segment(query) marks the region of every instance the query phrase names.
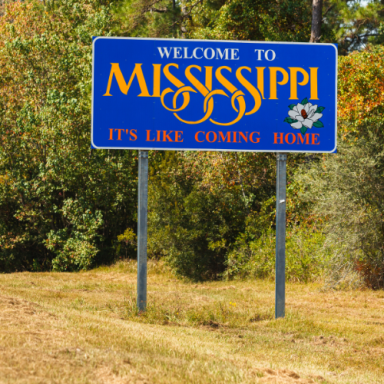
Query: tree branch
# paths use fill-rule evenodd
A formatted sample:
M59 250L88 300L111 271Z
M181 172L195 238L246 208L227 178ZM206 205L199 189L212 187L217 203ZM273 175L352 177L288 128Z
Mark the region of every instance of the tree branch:
M151 8L150 11L151 12L161 13L165 13L169 11L167 8L163 8L159 9L155 8Z
M329 7L328 8L325 12L323 16L323 20L322 18L323 21L325 17L329 11L333 8L334 8L335 4L333 4Z
M189 17L192 12L193 8L194 8L198 5L204 1L205 0L198 0L197 2L190 6L189 12L183 14L182 17L185 18Z

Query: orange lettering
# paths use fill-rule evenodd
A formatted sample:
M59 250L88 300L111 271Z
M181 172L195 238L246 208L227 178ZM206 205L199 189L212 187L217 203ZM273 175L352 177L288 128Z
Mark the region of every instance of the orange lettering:
M181 131L175 131L175 142L183 142L183 140L181 136L184 133Z
M207 140L207 141L211 143L216 141L217 139L217 134L215 132L211 131L209 132L208 132L206 136ZM214 137L214 139L212 140L210 140L209 135L212 133Z
M248 132L246 132L246 136L242 133L244 132L239 132L239 136L242 136L240 137L239 137L239 141L241 144L241 137L246 141L244 142L248 142Z
M205 134L205 132L201 131L200 131L196 133L195 136L195 140L198 142L202 142L205 140L200 141L198 138L199 133L201 133Z
M230 136L230 132L227 132L225 136L223 134L220 130L219 133L219 142L221 142L221 140L220 140L221 138L224 143L227 139L227 142L231 143Z
M250 141L253 143L259 143L260 141L260 137L258 137L257 136L256 141L252 141L254 140L252 139L254 134L257 133L255 134L260 135L260 133L258 132L252 132L249 137ZM275 142L276 144L276 139Z
M146 131L147 133L146 141L155 141L155 139L151 140L150 137L150 135L151 131L149 130Z
M278 144L277 141L279 138L280 142L279 144L283 144L283 133L274 133L274 144Z
M115 129L115 131L118 131L118 140L121 141L121 131L124 131L124 129Z
M285 138L285 142L290 145L294 144L296 141L296 137L293 133L289 133L287 134L286 134ZM289 135L292 135L293 139L293 140L290 144L289 139Z
M131 136L129 140L131 141L135 141L137 138L137 130L134 129L130 131L130 136ZM128 133L128 130L126 130L126 133Z
M170 142L174 142L173 141L169 136L169 134L170 134L174 131L170 131L168 134L167 131L163 131L163 140L161 141L166 142L168 138L169 143Z
M303 137L301 133L298 133L298 144L304 144L304 140L306 141L305 144L309 145L309 134L305 134L304 137Z
M320 143L321 142L317 142L318 136L320 136L320 134L312 134L312 144L315 145L319 145Z
M113 128L110 128L110 135L109 140L113 140Z

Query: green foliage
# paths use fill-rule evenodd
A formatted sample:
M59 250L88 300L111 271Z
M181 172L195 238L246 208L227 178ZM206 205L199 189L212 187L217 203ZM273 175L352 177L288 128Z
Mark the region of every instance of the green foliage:
M136 244L137 237L135 233L134 233L132 229L129 228L125 230L125 232L117 237L118 241L121 242L125 243L126 245L130 245L135 246Z
M195 280L218 278L227 268L227 276L239 275L272 276L274 267L273 224L274 207L269 204L275 192L274 165L270 155L230 154L175 153L171 154L156 154L152 171L150 191L150 254L154 257L165 257L177 273ZM221 0L172 2L168 1L122 0L114 13L122 24L123 34L133 36L177 37L230 40L308 41L311 27L311 0L294 1L284 0L273 2L261 0L231 1ZM382 48L378 47L341 59L339 83L340 95L339 123L344 136L350 140L379 128L377 124L363 129L362 122L377 122L381 117L382 95L381 68ZM338 42L341 54L363 48L367 42L379 45L382 40L383 5L381 1L372 1L367 4L352 0L324 0L322 32L322 42ZM304 183L291 192L296 198L289 209L287 218L291 221L287 246L290 279L304 281L315 279L324 269L331 251L338 252L338 244L330 243L328 248L324 248L325 234L313 232L310 224L314 199L304 199L301 194L308 186ZM289 170L294 174L297 164L307 160L303 156L290 156ZM309 164L323 164L320 156L311 156ZM314 128L324 128L322 121L315 121ZM292 224L293 216L299 219L300 225ZM260 223L250 225L257 215ZM294 120L286 117L286 123L293 124ZM308 128L302 127L300 133L305 134ZM329 220L318 212L323 221ZM319 107L316 112L321 113L324 107ZM302 251L296 252L299 243Z
M182 23L180 2L165 0L121 0L116 2L114 9L114 13L116 22L114 28L114 32L121 36L144 37L142 36L153 37L158 37L181 38L181 23Z
M355 287L363 285L378 288L384 286L384 254L382 244L384 240L382 195L383 187L382 176L384 168L382 145L384 140L383 131L383 94L384 84L382 72L384 54L382 47L369 46L363 51L354 53L340 59L339 66L339 84L338 113L339 133L338 154L313 157L312 161L303 166L295 176L296 201L300 201L304 205L299 209L304 217L314 216L322 221L322 230L325 236L325 246L319 251L325 258L330 251L332 255L328 260L326 271L328 287Z
M209 39L232 40L285 41L309 41L311 28L312 6L312 0L280 0L273 2L266 0L185 0L178 2L174 0L118 0L115 5L116 33L127 36L136 36ZM321 34L321 42L339 43L339 54L345 55L357 49L363 49L367 43L376 44L382 44L384 40L384 5L382 0L373 0L366 2L355 0L323 0L323 18Z
M338 115L339 129L342 134L342 138L352 142L356 137L373 129L380 129L384 116L384 47L380 46L369 46L361 52L355 52L339 60L338 81Z
M46 247L57 255L52 261L53 269L59 271L85 269L89 268L92 264L92 262L98 251L97 247L93 244L100 236L97 231L103 226L102 214L100 210L92 214L91 210L84 210L85 203L78 200L68 199L63 202L60 214L70 223L71 229L68 226L58 230L52 230L47 234Z
M156 152L151 160L152 168L150 179L149 202L149 254L153 257L165 257L176 273L194 280L202 280L220 277L225 270L227 257L233 249L237 240L246 229L248 217L259 217L260 226L253 236L258 237L274 225L274 205L270 203L275 193L275 154L246 153L172 152L162 153ZM303 157L294 155L289 158L290 170L294 169L296 164L301 162Z
M174 153L168 152L163 155L157 154L157 167L152 171L149 195L149 244L150 254L165 257L177 274L188 277L194 280L217 278L224 270L225 255L227 248L235 238L244 220L244 201L228 190L222 190L217 194L215 183L204 184L204 170L208 158L205 154L187 153Z
M110 27L109 6L88 0L63 0L49 3L46 9L40 1L17 2L7 6L6 14L0 19L1 42L0 49L0 263L1 271L41 269L72 270L84 269L99 261L107 262L114 257L116 238L123 228L134 227L136 210L137 160L135 151L118 151L90 150L90 142L91 36L106 35Z
M302 199L310 200L315 204L314 211L317 215L325 217L326 246L333 249L333 256L329 264L329 285L338 286L345 284L346 279L351 281L351 275L358 275L365 284L373 288L384 288L384 221L383 217L384 209L384 188L383 175L384 171L383 126L371 129L352 145L342 142L339 146L337 155L326 156L324 160L308 169L304 167L301 176L297 175L297 180L305 185L302 194Z
M284 0L276 2L265 0L236 0L232 1L223 1L203 2L197 7L193 18L190 22L191 37L198 38L228 40L252 40L283 41L308 41L311 27L311 3L306 0L293 1L289 0Z
M274 278L275 274L275 243L276 235L273 229L265 230L265 226L261 226L257 217L250 217L245 232L239 236L233 250L228 254L227 267L224 277L231 278L245 278L249 277L264 278ZM305 282L314 281L323 275L331 253L330 250L323 251L325 237L318 228L305 225L294 225L287 228L286 241L286 277L288 281ZM255 236L258 232L260 236Z
M324 2L323 11L323 32L327 32L322 37L322 42L330 42L339 44L339 54L345 55L355 50L360 50L364 48L367 43L376 44L382 44L384 40L383 28L384 18L384 5L382 0L361 1L359 0L330 0Z
M89 148L91 70L91 37L112 33L125 36L178 37L206 39L308 41L311 27L311 1L221 0L200 1L138 0L117 0L111 15L109 0L70 0L44 1L31 0L8 5L5 14L0 20L0 137L0 270L47 270L74 271L109 261L122 254L134 255L137 200L137 156L135 151L95 151ZM361 53L352 54L340 60L339 93L339 123L345 141L338 156L310 157L311 167L294 177L297 166L308 161L304 155L289 155L288 196L287 269L289 279L296 281L313 281L326 269L334 281L341 282L346 274L357 273L372 287L383 287L383 240L381 195L382 149L383 48L371 45ZM153 152L151 156L149 215L149 255L155 258L164 258L177 274L196 280L241 276L272 277L274 269L275 159L273 154L184 152ZM383 5L381 1L368 2L324 0L322 42L339 42L342 54L370 43L381 44L383 40ZM316 229L311 218L314 203L315 213L324 223ZM314 127L323 129L323 122L316 121ZM285 118L289 125L296 120Z
M122 0L115 6L115 16L119 23L117 30L124 35L135 36L165 37L233 40L308 41L311 27L311 3L307 0L294 1L290 0L283 0L276 2L272 2L265 0L236 0L232 1L220 0L201 1L185 0L180 2L165 0L148 1L144 0Z
M120 243L117 248L117 252L115 253L119 254L121 250L122 246L122 244L125 249L125 257L127 258L128 254L128 250L131 251L135 249L136 249L137 240L137 236L131 228L129 228L125 230L123 234L122 234L117 237L117 241Z

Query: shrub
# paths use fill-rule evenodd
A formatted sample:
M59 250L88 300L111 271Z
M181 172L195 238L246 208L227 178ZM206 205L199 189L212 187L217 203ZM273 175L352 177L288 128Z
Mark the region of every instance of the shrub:
M124 231L125 232L117 237L117 241L120 243L117 247L116 253L118 256L122 250L123 252L123 247L125 251L124 255L126 259L128 256L128 252L131 254L137 247L137 237L133 230L130 228L128 228Z
M333 256L329 261L328 282L331 287L345 286L347 281L355 285L360 283L354 278L358 275L364 284L372 288L384 288L384 183L383 178L384 168L383 133L378 134L374 132L383 132L383 125L379 126L366 127L365 134L352 145L344 142L339 144L338 155L326 155L323 161L303 171L298 180L306 186L301 198L310 200L315 204L314 209L315 213L325 218L326 247L333 249Z
M384 46L368 46L363 52L354 52L347 56L339 58L338 81L338 117L340 137L349 140L353 140L361 135L363 130L368 129L379 128L384 116Z
M288 281L305 282L315 281L323 276L330 254L330 250L323 250L324 246L325 236L315 227L294 225L287 228L286 239L286 278ZM227 263L227 269L225 273L225 278L247 278L251 277L262 278L274 278L275 274L275 244L276 234L273 229L268 229L257 238L250 241L245 234L241 235L236 244L232 252L229 253ZM247 232L254 232L253 225L248 225Z
M0 271L49 269L74 270L87 268L98 262L108 262L115 256L116 239L122 228L133 227L135 222L137 194L137 154L133 151L123 151L91 150L90 145L90 128L92 36L109 34L110 18L108 4L101 6L101 2L89 0L71 0L49 1L46 7L38 0L10 3L0 21L0 136Z
M274 226L274 207L270 203L271 197L275 195L275 182L276 162L274 154L247 153L174 152L161 153L157 152L151 160L153 167L150 177L149 194L149 254L153 257L165 257L176 273L194 280L215 279L219 278L225 270L227 257L233 249L236 241L246 229L248 217L260 217L260 226L254 234L256 238ZM288 158L291 172L302 159L302 156L293 155Z

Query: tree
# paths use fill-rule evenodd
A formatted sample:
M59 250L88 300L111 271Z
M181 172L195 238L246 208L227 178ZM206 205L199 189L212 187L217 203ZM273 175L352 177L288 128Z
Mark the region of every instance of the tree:
M355 52L347 56L340 59L338 75L339 80L338 85L339 94L338 99L338 116L339 130L343 139L352 142L363 135L367 135L367 130L371 130L380 129L378 124L383 120L384 110L384 49L380 46L369 46L361 52Z
M301 201L310 203L309 210L324 220L325 249L332 249L333 257L330 261L329 276L332 287L342 284L356 276L371 288L384 288L384 228L383 224L384 206L384 191L383 174L384 170L383 135L383 82L384 48L369 46L363 51L354 53L342 58L339 63L339 113L338 120L340 135L337 154L322 156L318 162L313 162L310 168L304 167L296 177L297 182L301 185L299 197Z
M181 28L182 21L180 4L174 0L121 0L116 3L114 10L115 18L117 22L115 26L115 32L122 36L136 36L180 38L182 33Z
M144 0L122 0L115 9L116 15L120 23L119 32L124 35L135 36L200 38L242 40L267 40L306 41L310 30L310 6L307 0L294 1L290 0L280 0L272 3L266 0L251 0L243 1L213 0L209 1L195 0L184 0L180 2L161 0L150 1Z
M274 228L274 203L276 175L276 162L274 154L252 153L188 152L156 152L151 159L151 167L149 190L149 225L148 236L150 257L164 257L178 274L196 280L219 278L225 270L228 257L235 247L238 238L246 238L246 242L250 242L262 236L264 232ZM303 159L303 155L291 155L289 161L289 181L291 180L292 172ZM289 209L288 220L292 219L292 213ZM247 227L252 227L252 232L247 232Z
M384 40L383 30L384 14L384 2L381 0L373 0L368 2L364 2L357 0L324 0L323 4L322 25L322 42L330 42L339 44L339 54L345 55L355 50L363 50L367 43L376 44L382 44Z
M91 37L109 33L111 19L108 6L91 0L62 0L43 4L39 1L18 2L7 5L5 14L0 20L0 133L0 270L38 270L42 269L73 270L88 268L96 262L107 262L114 258L114 246L118 236L125 228L135 226L136 200L137 161L135 151L121 151L91 150L90 143Z

